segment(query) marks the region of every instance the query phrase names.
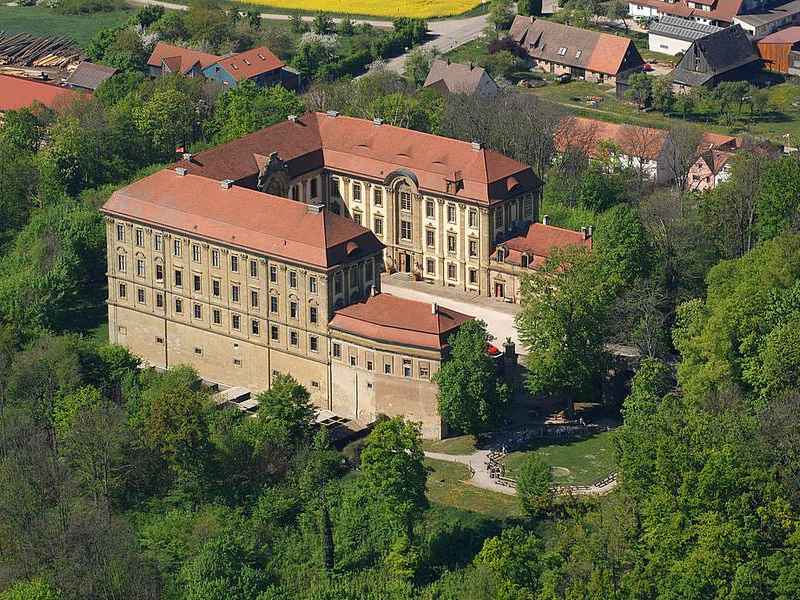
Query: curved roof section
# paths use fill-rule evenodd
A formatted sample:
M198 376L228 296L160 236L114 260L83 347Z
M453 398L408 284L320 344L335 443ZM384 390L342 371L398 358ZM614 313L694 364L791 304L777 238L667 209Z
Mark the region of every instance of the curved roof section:
M277 152L281 159L287 161L292 176L323 167L346 174L382 181L395 171L411 171L416 178L421 191L442 195L451 195L485 204L510 197L505 180L513 175L520 184L514 194L535 189L541 184L530 167L494 151L461 141L361 119L324 113L308 113L293 120L288 120L195 155L191 161L177 163L192 173L220 180L227 179L242 181L256 176L259 170L253 156ZM448 181L455 171L460 171L465 185L456 194L448 193Z
M101 209L105 214L124 218L286 259L324 268L351 261L381 251L383 246L371 231L346 218L327 211L316 212L306 204L236 186L225 189L214 180L189 174L181 175L172 170L162 170L115 192Z
M448 335L472 317L444 307L381 293L349 306L336 310L329 325L333 329L380 342L393 343L440 351L446 347Z

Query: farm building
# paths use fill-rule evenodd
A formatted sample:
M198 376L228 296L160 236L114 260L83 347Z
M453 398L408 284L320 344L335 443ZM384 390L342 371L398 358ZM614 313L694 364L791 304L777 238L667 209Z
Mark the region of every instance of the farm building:
M423 87L436 90L442 93L461 93L471 95L475 94L485 97L492 97L497 95L499 88L493 78L482 68L471 63L469 64L452 63L448 60L436 59L432 61L431 67Z
M202 69L203 75L208 79L218 81L226 86L235 87L240 81L250 80L260 87L281 84L285 87L291 89L297 88L299 84L299 74L288 66L264 46L221 58L217 62Z
M763 10L764 6L769 4L768 0L630 0L629 5L629 15L636 18L657 19L667 15L690 19L705 24L725 27L733 23L737 15Z
M758 51L766 69L776 72L793 75L800 75L800 26L793 26L768 35L757 42Z
M149 74L155 77L170 73L179 73L191 77L202 76L202 69L221 60L218 56L183 47L173 45L162 42L158 42L148 60Z
M690 19L666 15L649 25L648 38L649 50L674 56L687 51L693 42L710 34L721 30L721 28L713 25L704 24Z
M66 80L65 82L68 87L93 92L105 81L114 75L117 71L116 69L102 65L95 64L87 61L82 61Z
M766 9L761 12L756 12L738 16L734 18L734 24L740 25L751 38L756 39L761 38L786 27L800 23L800 0L791 0L793 1Z
M56 107L78 97L78 92L48 82L5 75L0 74L0 114L10 110L15 110L28 107L36 103L52 108Z

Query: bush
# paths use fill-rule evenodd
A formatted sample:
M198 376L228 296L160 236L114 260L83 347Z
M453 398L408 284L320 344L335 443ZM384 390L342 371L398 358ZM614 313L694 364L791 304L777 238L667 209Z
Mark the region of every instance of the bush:
M63 14L89 14L101 12L109 12L122 9L122 4L121 0L59 0L53 7L56 12Z

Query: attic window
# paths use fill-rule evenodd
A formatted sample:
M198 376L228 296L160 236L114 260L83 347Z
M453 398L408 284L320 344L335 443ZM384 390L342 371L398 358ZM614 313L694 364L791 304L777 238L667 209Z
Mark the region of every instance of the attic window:
M498 247L496 255L498 262L503 262L505 259L506 253L504 248L502 247Z
M240 68L235 64L233 64L231 65L234 70L238 70Z
M579 59L581 57L582 51L580 49L576 51L575 59Z
M560 47L558 53L560 56L564 56L566 54L567 50L567 48L565 47Z
M266 60L265 56L258 52L257 57L262 60Z
M251 65L251 64L247 59L243 59L243 62L247 65Z
M521 264L523 268L528 268L530 262L529 257L527 254L522 254L521 259Z

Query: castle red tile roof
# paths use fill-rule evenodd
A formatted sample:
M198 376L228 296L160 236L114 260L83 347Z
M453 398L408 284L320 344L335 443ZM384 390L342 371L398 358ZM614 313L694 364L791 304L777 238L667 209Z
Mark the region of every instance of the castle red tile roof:
M561 249L571 246L585 247L591 251L592 245L592 237L587 237L584 233L540 223L534 223L529 226L526 235L514 237L500 244L498 248L505 248L507 254L503 261L518 266L522 266L522 255L526 253L529 257L529 267L538 268L543 265L554 249ZM491 259L497 260L497 252L496 250Z
M578 147L592 156L598 156L602 142L614 142L625 155L637 157L641 156L653 160L658 159L668 138L667 130L630 125L613 123L580 117L570 117L562 121L555 135L555 144L558 151L563 152L570 147Z
M227 190L214 180L189 174L181 175L174 171L164 169L115 192L101 209L105 214L217 241L226 244L302 263L325 268L379 252L384 247L371 231L344 217L325 211L314 212L306 204L232 185Z
M59 86L51 83L6 75L0 75L0 111L15 110L28 107L37 102L50 108L54 108L69 101L80 97L81 92Z
M324 113L307 113L293 121L288 120L195 155L191 160L177 163L192 173L216 179L253 180L259 172L258 161L274 152L288 164L290 177L324 167L336 172L381 181L397 170L413 171L421 191L452 196L486 204L537 188L541 184L530 167L494 151L481 147L477 149L470 143L366 120ZM461 176L464 186L458 191L448 191L448 181ZM509 191L507 181L512 176L518 184Z
M408 345L426 349L441 350L446 347L448 335L472 317L444 307L398 297L390 294L381 293L335 311L329 326L333 329L377 341Z
M225 68L231 76L238 81L250 79L259 75L282 68L285 64L267 48L262 46L244 52L231 55L223 58L218 61L219 65Z
M204 68L213 64L219 61L221 57L192 49L173 45L162 42L158 42L155 47L148 60L147 65L160 68L163 60L172 72L187 73L191 70L194 65L199 63L200 68Z

